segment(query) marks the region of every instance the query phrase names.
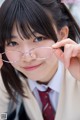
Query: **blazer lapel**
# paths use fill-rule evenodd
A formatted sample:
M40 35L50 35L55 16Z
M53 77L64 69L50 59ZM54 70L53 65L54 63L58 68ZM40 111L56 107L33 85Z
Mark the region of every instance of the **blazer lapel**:
M35 98L32 93L28 87L26 83L24 85L24 92L27 97L28 95L28 98L23 98L23 101L25 109L27 113L30 118L30 120L43 120L42 114L38 104ZM27 91L27 92L26 93L26 91Z
M65 70L64 74L64 78L62 84L61 92L60 93L58 105L56 115L55 120L79 120L80 118L80 81L74 79L74 77L70 74L68 70Z

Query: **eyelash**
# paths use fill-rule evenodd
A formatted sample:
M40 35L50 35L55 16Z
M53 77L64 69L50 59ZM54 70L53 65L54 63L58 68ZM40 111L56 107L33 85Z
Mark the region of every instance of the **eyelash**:
M33 42L40 42L47 39L46 37L40 36L41 37L36 37Z
M32 41L35 42L40 42L47 39L47 38L43 36L38 36L40 37L34 37L36 38ZM8 42L7 41L6 46L8 46L12 47L17 45L19 44L15 41L10 41L12 42Z
M14 41L10 41L12 42L7 42L7 44L5 45L9 46L13 46L18 45L18 43Z

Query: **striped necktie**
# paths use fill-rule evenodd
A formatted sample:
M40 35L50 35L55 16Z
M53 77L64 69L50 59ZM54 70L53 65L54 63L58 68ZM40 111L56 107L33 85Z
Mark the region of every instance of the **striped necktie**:
M41 101L43 106L42 111L44 120L54 120L55 116L55 111L51 104L49 97L49 92L52 90L49 88L45 91L40 91L38 90Z

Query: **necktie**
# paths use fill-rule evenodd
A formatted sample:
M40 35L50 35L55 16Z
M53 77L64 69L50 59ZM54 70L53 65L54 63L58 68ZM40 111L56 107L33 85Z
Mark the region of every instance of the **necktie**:
M50 102L49 95L49 93L51 89L49 88L45 91L38 91L39 93L40 98L43 106L42 111L44 120L54 120L55 114L54 108L52 106Z

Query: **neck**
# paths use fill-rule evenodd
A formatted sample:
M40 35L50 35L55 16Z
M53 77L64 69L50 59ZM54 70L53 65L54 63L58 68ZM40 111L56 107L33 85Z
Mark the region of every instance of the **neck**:
M42 80L40 80L36 81L40 84L44 84L47 85L52 79L57 71L58 67L58 64L54 66L56 67L52 68L54 69L54 73L53 74L53 70L51 70L49 75L47 75L47 77Z

